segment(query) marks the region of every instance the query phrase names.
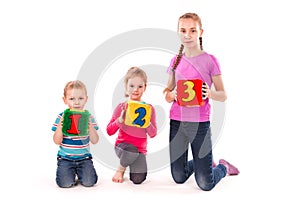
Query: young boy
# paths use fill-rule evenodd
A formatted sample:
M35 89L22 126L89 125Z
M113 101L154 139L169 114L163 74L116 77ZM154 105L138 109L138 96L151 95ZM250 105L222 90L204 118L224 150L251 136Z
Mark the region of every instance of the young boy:
M81 81L75 80L67 83L64 89L63 101L69 107L65 111L59 114L51 130L54 131L53 140L55 144L59 145L59 150L57 156L57 161L56 182L59 187L66 188L72 187L77 183L76 177L77 175L78 182L84 186L90 187L97 183L98 177L92 161L92 156L90 152L89 143L95 144L98 142L99 138L97 131L98 127L94 119L84 107L88 99L86 87ZM78 121L84 120L85 117L86 122L82 123ZM77 113L72 115L72 111ZM79 130L85 127L84 130Z

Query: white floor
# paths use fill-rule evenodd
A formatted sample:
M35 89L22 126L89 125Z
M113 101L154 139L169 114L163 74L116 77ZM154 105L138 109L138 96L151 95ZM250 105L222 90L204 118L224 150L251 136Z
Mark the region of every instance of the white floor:
M38 199L43 198L55 200L66 199L122 199L149 199L153 198L181 199L185 198L218 199L224 199L239 200L264 198L264 199L277 197L282 200L287 195L292 197L288 199L298 199L297 178L292 173L281 173L285 170L290 170L289 166L285 169L285 164L279 165L275 165L272 155L265 159L259 157L255 160L247 155L239 160L234 162L242 172L237 176L227 176L211 191L207 192L201 190L197 187L193 176L184 184L175 184L171 177L169 167L155 172L149 173L145 182L140 185L134 185L128 178L128 174L125 174L126 180L121 184L110 181L115 171L104 166L95 160L94 164L99 177L98 183L93 187L88 188L80 185L67 189L59 188L55 182L55 173L56 167L55 152L49 153L51 145L45 145L45 149L41 152L48 152L48 155L38 154L38 156L24 156L35 152L31 149L20 152L10 159L3 159L1 165L1 194L9 199L16 199L21 197L25 199ZM263 163L264 159L267 162Z
M193 177L192 177L184 184L175 184L172 180L169 171L169 167L161 171L152 173L149 174L146 181L140 185L135 185L130 181L128 179L128 174L125 174L125 180L122 184L111 182L111 178L115 171L105 168L98 163L94 163L99 176L99 181L94 187L88 188L78 185L68 189L63 189L56 186L55 179L55 175L54 171L50 176L46 173L38 178L35 189L40 196L46 194L50 196L54 199L73 198L71 199L84 198L93 199L106 198L119 199L124 198L129 199L156 198L154 197L161 198L180 199L186 197L196 197L208 199L216 199L220 197L228 197L233 196L241 197L239 193L242 189L242 183L243 175L235 176L228 176L219 183L212 191L208 192L202 191L197 187Z
M300 173L298 172L299 144L300 139L299 128L299 75L295 72L299 67L299 10L295 0L278 1L198 0L172 0L172 4L168 1L157 0L147 1L76 1L19 1L0 1L1 36L0 40L1 130L0 199L38 199L65 200L84 199L89 200L132 199L169 198L167 200L193 198L190 200L227 199L233 200L258 199L300 199L299 190ZM61 99L63 87L67 81L75 79L87 58L98 46L122 33L142 28L159 28L176 31L178 16L189 11L198 13L203 18L205 50L212 53L220 60L228 97L226 111L226 122L221 139L214 150L215 159L224 158L236 165L242 173L237 176L224 178L212 191L204 192L197 187L192 176L184 185L177 185L172 180L169 168L149 173L146 182L140 185L134 185L127 179L122 185L111 182L114 171L98 162L94 162L99 178L98 184L88 189L79 185L69 189L57 188L55 180L57 146L52 141L51 126L57 114L65 108ZM146 58L137 56L139 51L129 51L134 59L121 55L111 62L116 65L121 59L120 67L132 65L158 64L168 66L170 58L148 56L148 46L143 52ZM163 131L160 137L155 138L148 148L163 147L167 143L168 131ZM102 111L108 104L99 109L98 123L104 126L109 122L99 118L111 115ZM100 93L106 95L113 91L108 87ZM108 50L104 57L112 55L113 50ZM161 37L157 40L164 44L165 38ZM125 41L121 45L129 45L132 41ZM165 51L156 50L160 54ZM89 100L93 99L92 92Z
M171 177L169 166L157 171L149 173L145 182L140 185L134 185L128 178L128 174L125 174L125 181L121 184L112 182L111 179L115 171L94 159L94 163L99 179L97 184L93 187L87 188L80 185L67 189L59 188L55 182L56 160L55 156L58 148L51 140L52 136L43 134L39 143L27 135L25 138L19 138L15 143L11 143L11 149L16 149L22 147L23 150L13 150L12 156L7 156L1 163L1 172L2 172L0 184L1 194L10 197L9 199L14 199L22 197L29 199L45 198L54 200L67 199L101 199L105 198L116 199L144 199L157 198L180 199L192 197L204 199L227 199L236 200L245 199L270 198L277 197L282 200L287 195L297 197L297 174L293 175L288 161L292 161L291 157L283 157L286 155L280 155L280 151L275 152L273 148L265 148L262 153L260 148L256 145L256 149L242 140L232 149L224 147L230 147L225 136L222 139L214 150L216 156L215 160L220 159L219 155L228 160L237 166L241 173L237 176L226 176L213 190L208 192L200 190L192 177L184 184L175 184ZM26 148L23 141L27 141L31 145ZM6 152L11 152L7 146ZM257 140L253 139L249 144ZM279 159L285 162L279 163ZM234 149L240 150L234 152Z

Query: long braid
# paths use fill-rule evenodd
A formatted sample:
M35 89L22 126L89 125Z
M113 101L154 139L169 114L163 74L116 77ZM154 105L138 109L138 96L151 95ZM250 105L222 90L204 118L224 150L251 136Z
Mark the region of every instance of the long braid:
M172 67L172 74L171 78L172 76L171 81L172 85L170 86L171 85L166 86L168 87L164 89L163 93L165 93L167 91L172 92L170 91L174 90L176 84L175 81L175 71L178 65L179 64L183 54L184 45L182 44L181 44L179 52L174 63Z
M179 64L182 57L182 54L184 47L182 43L179 52L179 54L178 54L174 63L172 67L172 74L170 82L168 82L168 86L164 89L163 93L165 94L165 92L170 92L174 89L176 85L175 80L175 71L178 65ZM183 19L189 19L189 18L194 20L195 21L199 24L200 29L202 29L202 25L200 17L195 13L186 13L178 18L180 19L178 20ZM203 50L202 41L202 37L199 37L200 47L201 50Z
M182 43L180 47L179 54L177 56L175 61L172 67L172 68L173 73L176 69L178 65L179 64L182 57L182 54L184 46Z
M200 48L202 52L203 51L202 38L203 37L199 37L200 44Z

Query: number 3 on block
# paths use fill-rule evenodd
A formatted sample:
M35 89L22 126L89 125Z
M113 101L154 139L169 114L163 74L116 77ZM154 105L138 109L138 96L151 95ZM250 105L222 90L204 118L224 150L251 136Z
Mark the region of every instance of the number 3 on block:
M179 80L177 83L177 101L180 106L200 106L204 105L204 102L202 98L202 87L203 81L198 79L194 79L196 80Z
M129 101L128 103L127 101L127 107L125 120L125 124L131 126L135 126L141 128L147 128L149 125L151 117L151 109L150 105L138 102Z

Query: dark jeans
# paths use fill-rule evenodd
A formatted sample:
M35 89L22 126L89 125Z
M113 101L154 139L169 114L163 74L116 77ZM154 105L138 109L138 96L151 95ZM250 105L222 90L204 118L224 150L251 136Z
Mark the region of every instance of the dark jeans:
M124 167L128 167L129 165L130 175L130 180L135 184L141 184L146 178L147 174L147 170L146 155L142 153L138 152L138 150L134 145L126 143L121 143L116 146L115 147L115 151L117 155L120 159L120 165Z
M210 127L210 122L182 122L174 120L170 120L170 139L169 137L170 146L169 144L172 177L176 183L184 183L194 172L197 185L203 190L208 191L215 187L215 186L222 178L226 176L226 168L222 165L218 165L214 168L212 168L212 145ZM193 157L194 158L188 162L188 154L189 144L190 144Z
M97 183L98 177L91 158L89 158L82 160L69 160L58 157L57 160L56 182L59 187L61 187L66 188L71 187L76 184L76 175L78 178L79 183L83 185L88 187L92 186Z

